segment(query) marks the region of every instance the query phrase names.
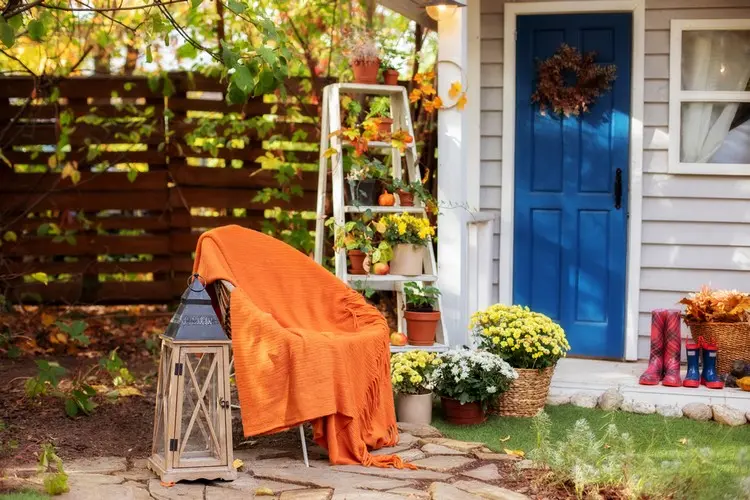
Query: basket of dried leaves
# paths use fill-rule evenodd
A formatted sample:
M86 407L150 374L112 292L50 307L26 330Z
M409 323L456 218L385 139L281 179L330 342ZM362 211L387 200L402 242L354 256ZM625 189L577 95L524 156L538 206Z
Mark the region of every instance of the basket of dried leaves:
M719 373L730 373L733 361L750 361L750 294L733 290L714 290L705 285L699 292L693 293L679 301L687 307L684 316L685 323L689 326L693 340L697 342L701 338L710 343L717 344L718 356L717 366Z

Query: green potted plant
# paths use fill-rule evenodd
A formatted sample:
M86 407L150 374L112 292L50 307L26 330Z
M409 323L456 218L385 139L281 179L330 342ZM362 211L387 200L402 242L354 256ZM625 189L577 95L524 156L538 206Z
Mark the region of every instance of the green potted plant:
M404 181L400 179L394 179L391 184L391 188L398 196L400 206L414 206L414 196L418 197L430 212L437 213L437 204L434 198L421 181L418 180L410 183Z
M387 168L380 160L362 155L360 156L352 156L350 164L347 169L346 178L349 189L351 204L356 205L373 206L377 204L377 198L381 191L382 180L386 178L388 174Z
M396 68L395 58L398 55L396 51L386 48L383 51L383 56L380 63L380 68L383 78L384 85L398 85L399 72Z
M515 370L499 356L485 351L471 350L464 348L443 353L440 357L442 362L434 369L434 390L441 398L441 404L444 416L448 422L458 425L478 424L484 422L488 403L496 399L498 395L507 390L513 380L517 378Z
M570 347L562 327L545 315L531 311L527 306L497 304L476 313L471 318L470 328L479 348L498 355L504 359L517 371L519 376L510 389L497 402L492 411L503 416L534 416L545 405L554 368L558 360L565 356Z
M376 84L380 63L380 52L374 40L370 34L366 33L353 33L349 41L349 48L348 53L351 66L353 71L355 83L372 84Z
M384 135L391 133L393 122L393 120L390 115L391 111L391 107L390 98L382 96L374 98L370 101L369 110L365 117L365 120L376 119L379 133Z
M422 274L424 255L427 245L435 234L435 229L427 218L404 213L405 214L389 214L382 217L376 225L377 230L383 235L383 240L389 243L393 249L393 259L391 265L391 273L400 275L413 276Z
M409 351L393 354L391 358L391 375L392 385L396 395L396 413L398 421L416 424L430 424L432 420L433 395L432 390L432 374L434 370L441 362L437 354L424 351Z
M440 292L438 288L433 286L422 286L415 282L408 282L404 284L405 308L404 316L407 324L407 337L409 345L430 346L435 343L437 326L440 320L441 314L437 307Z
M376 241L378 236L372 226L370 218L367 214L363 214L362 218L349 221L342 227L336 227L334 234L334 250L346 251L350 262L348 274L362 275L369 274L371 270L376 274L383 275L389 272L389 261L393 258L393 253L389 244L384 241ZM326 222L326 226L331 227L335 225L335 220L332 216Z

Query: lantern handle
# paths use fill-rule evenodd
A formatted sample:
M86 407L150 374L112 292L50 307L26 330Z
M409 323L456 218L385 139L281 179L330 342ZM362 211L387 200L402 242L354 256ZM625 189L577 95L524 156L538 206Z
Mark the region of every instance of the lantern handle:
M191 290L195 292L199 292L206 289L207 285L206 279L197 273L195 273L189 277L187 281L188 281L188 286ZM198 290L194 289L192 286L195 281L197 281L201 284L203 288Z

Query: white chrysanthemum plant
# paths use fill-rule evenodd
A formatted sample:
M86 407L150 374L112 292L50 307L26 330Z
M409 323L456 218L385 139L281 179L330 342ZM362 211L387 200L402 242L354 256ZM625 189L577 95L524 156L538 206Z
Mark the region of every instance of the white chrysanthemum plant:
M436 367L433 373L434 391L442 397L458 400L462 404L476 402L484 405L496 399L498 395L508 389L512 381L518 377L516 371L505 361L499 356L486 351L472 350L464 348L446 352L441 355L442 363Z

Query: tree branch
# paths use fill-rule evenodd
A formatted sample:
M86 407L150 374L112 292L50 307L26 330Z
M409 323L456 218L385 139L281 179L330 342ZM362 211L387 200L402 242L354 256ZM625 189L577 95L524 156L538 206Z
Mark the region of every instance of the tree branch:
M40 6L54 10L68 11L73 12L112 12L119 11L138 10L147 8L180 3L186 3L188 0L170 0L168 1L134 6L102 8L75 8L50 5L39 1Z

